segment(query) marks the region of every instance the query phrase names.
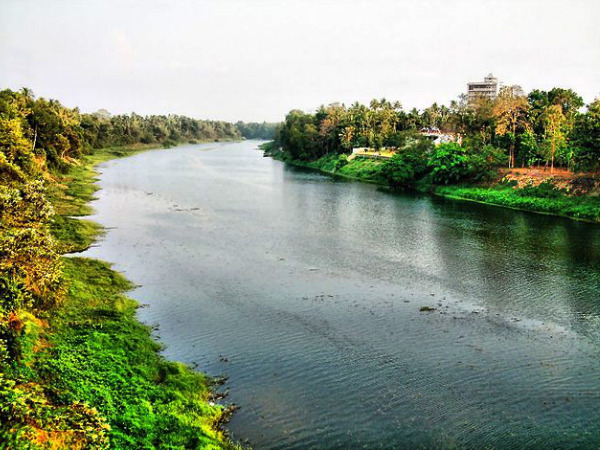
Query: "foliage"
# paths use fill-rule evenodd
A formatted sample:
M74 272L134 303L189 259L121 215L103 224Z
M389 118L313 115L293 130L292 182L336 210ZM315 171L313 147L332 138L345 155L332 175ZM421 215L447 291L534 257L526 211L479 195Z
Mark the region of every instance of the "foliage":
M455 183L468 178L473 175L468 162L468 157L464 148L457 144L453 143L443 144L436 148L429 160L428 164L431 169L433 183L444 184L448 184Z
M42 182L36 181L23 184L18 188L0 186L0 276L10 281L9 284L22 286L24 296L28 297L28 307L43 308L58 304L62 296L60 276L60 264L54 242L48 230L48 224L51 219L53 211L43 194Z
M596 99L593 103L589 105L587 113L577 115L574 124L573 137L576 155L575 162L575 168L581 170L596 170L600 169L600 99Z
M549 186L527 189L523 191L508 187L484 188L480 187L452 186L436 187L435 193L451 198L471 200L511 208L569 217L575 219L595 221L600 221L600 205L596 197L586 196L569 196Z
M504 165L509 158L501 148L489 144L482 147L467 147L467 152L469 156L469 163L472 173L471 179L476 182L492 180L497 174L497 170L499 166Z
M430 156L428 165L431 169L432 181L437 184L452 184L470 180L477 181L481 181L494 175L494 169L500 161L501 153L493 146L487 145L480 149L469 149L461 146L455 143L440 144Z
M378 148L396 143L403 138L397 134L402 127L401 105L397 102L392 102L382 99L372 101L369 107L356 103L347 108L343 105L335 104L320 107L314 115L304 113L298 110L291 111L287 116L279 131L278 142L294 159L305 160L317 159L327 154L334 153L339 154L346 153L354 147L367 146ZM407 118L404 122L409 123Z
M13 449L31 449L58 448L81 449L109 449L109 441L107 435L110 427L96 409L78 402L62 406L55 405L40 385L36 384L19 384L0 373L0 448Z
M427 163L427 155L432 149L433 145L424 139L413 143L400 150L390 159L386 161L382 169L382 175L391 186L410 186L423 177L428 173L430 168Z
M535 186L533 185L529 185L522 188L514 191L516 195L523 197L534 197L550 199L557 199L565 197L565 191L556 187L549 181L546 181Z
M514 167L515 163L515 145L517 137L517 129L521 126L526 126L526 115L528 108L528 104L527 100L519 86L507 86L502 88L494 105L493 113L496 118L496 134L499 136L507 136L509 140L509 167Z
M7 89L0 92L0 141L4 149L3 153L5 159L27 173L31 172L36 164L64 171L79 157L96 149L114 146L127 146L137 144L148 144L170 146L185 142L196 141L208 141L226 139L238 139L242 136L236 125L226 122L199 120L177 115L143 116L134 113L127 115L112 115L106 111L102 110L92 114L81 114L78 109L70 109L63 106L56 100L36 99L28 88L16 93ZM0 171L4 161L0 158Z
M61 278L61 265L54 241L49 233L49 225L54 214L53 209L45 197L43 181L39 177L40 172L24 131L26 114L25 103L2 91L0 95L0 166L3 175L0 179L0 372L9 364L20 360L22 355L25 311L42 309L58 305L64 297L64 288ZM6 101L6 97L13 100Z
M338 103L322 106L312 115L295 109L288 114L275 137L276 144L294 160L313 161L329 154L347 154L358 147L402 149L423 128L432 128L460 136L467 147L484 149L488 145L503 152L497 159L511 167L545 164L552 168L556 165L575 170L596 170L600 165L598 100L588 106L588 112L580 112L584 101L571 89L555 88L549 91L534 90L527 97L519 86L508 86L501 89L497 99L479 97L469 102L465 95L451 102L449 107L435 103L422 111L415 110L404 111L399 102L390 102L384 99L371 101L369 105L355 103L348 107ZM403 183L411 177L410 173L400 174L407 167L398 157L395 163L399 181ZM448 180L457 178L452 176Z
M383 183L384 181L382 174L382 170L385 164L382 161L364 158L356 158L339 169L336 173L345 177L378 183Z
M269 123L265 122L259 123L246 123L239 121L235 125L239 131L242 137L249 139L254 139L271 140L275 138L276 130L279 124L275 123Z
M54 332L49 338L49 343L36 358L35 366L38 373L49 382L48 391L56 404L71 404L80 403L94 405L111 426L104 433L113 447L125 449L152 448L221 448L219 433L213 429L223 414L223 407L208 405L211 383L209 379L181 364L166 361L157 352L161 347L151 339L149 330L135 319L136 303L120 294L133 286L103 262L80 258L68 258L65 262L65 274L70 286L67 300L64 305L45 317Z

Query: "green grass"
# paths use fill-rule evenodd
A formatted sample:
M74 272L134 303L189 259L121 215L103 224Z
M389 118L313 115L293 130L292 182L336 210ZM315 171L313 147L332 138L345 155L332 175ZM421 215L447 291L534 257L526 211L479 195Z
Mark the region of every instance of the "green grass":
M338 169L335 173L349 178L361 180L379 184L386 184L381 175L381 168L384 161L357 157L345 165Z
M131 283L103 262L84 258L65 258L64 273L70 285L66 304L46 316L51 332L48 337L48 346L38 355L35 365L36 371L49 385L51 396L56 403L66 405L81 402L95 407L110 426L107 436L112 447L126 449L156 448L161 449L214 449L229 448L215 426L222 418L224 407L208 405L212 380L182 364L168 361L159 355L160 345L152 339L148 328L135 319L136 303L122 294L131 287Z
M310 168L315 170L349 179L353 179L376 184L387 184L381 175L382 160L377 160L369 158L358 157L350 161L344 160L340 161L340 155L334 154L326 155L317 160L311 161L294 160L290 158L284 153L278 153L276 152L271 155L276 159L283 161L296 166Z
M104 232L101 226L95 222L79 218L74 218L67 216L55 216L51 227L51 231L53 235L58 242L58 251L63 254L68 253L81 252L87 249L94 243L98 236Z
M466 186L445 186L435 188L434 193L449 198L474 201L494 205L546 214L568 217L573 219L600 222L600 198L593 196L570 196L556 190L552 195L548 195L543 192L528 191L524 189L515 189L509 186L480 187Z
M88 203L95 198L94 195L98 188L94 183L97 179L98 174L95 170L95 166L99 163L113 159L127 157L147 150L159 148L155 145L139 145L127 147L114 147L96 150L93 154L83 156L80 165L71 165L67 174L57 174L58 182L51 185L47 193L58 215L83 216L91 214L92 210Z

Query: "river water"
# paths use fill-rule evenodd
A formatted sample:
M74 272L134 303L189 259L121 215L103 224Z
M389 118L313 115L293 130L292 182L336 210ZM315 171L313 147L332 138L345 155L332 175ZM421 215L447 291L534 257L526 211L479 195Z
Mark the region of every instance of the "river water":
M138 310L142 322L158 325L157 337L166 345L165 356L194 365L212 375L227 374L228 401L241 406L228 427L236 438L248 440L255 449L486 449L597 449L600 442L600 226L486 206L422 196L393 194L368 184L338 180L263 157L253 141L186 146L149 152L102 164L95 220L110 229L105 237L85 255L110 261L139 287L130 294L148 307ZM419 311L424 305L436 309L430 312Z

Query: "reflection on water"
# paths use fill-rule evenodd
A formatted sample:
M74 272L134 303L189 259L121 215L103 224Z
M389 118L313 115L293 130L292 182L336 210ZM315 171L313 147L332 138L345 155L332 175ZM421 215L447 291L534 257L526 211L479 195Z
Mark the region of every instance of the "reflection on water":
M150 307L139 311L142 321L159 325L159 337L167 346L165 356L194 364L213 375L228 374L229 400L242 406L229 426L236 436L247 439L258 449L421 448L596 448L600 443L600 269L600 226L425 196L391 194L370 185L336 180L261 157L253 142L182 147L146 153L103 164L96 220L111 228L107 237L87 254L111 261L140 287L132 295ZM419 312L422 305L437 308L432 312Z

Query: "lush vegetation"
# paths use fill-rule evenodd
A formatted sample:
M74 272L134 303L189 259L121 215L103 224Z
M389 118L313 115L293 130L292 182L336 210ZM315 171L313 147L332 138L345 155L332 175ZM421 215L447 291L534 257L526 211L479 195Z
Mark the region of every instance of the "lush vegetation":
M214 427L223 415L222 407L209 405L211 381L181 364L165 361L157 352L161 347L149 337L149 330L135 319L136 303L123 296L122 292L131 288L131 284L102 261L78 258L66 258L64 262L64 278L69 287L66 301L62 307L42 315L52 332L35 358L35 370L43 380L49 383L54 403L66 405L92 405L97 409L100 426L94 432L101 436L115 448L180 448L221 448L219 434Z
M226 448L230 446L216 428L226 413L223 407L209 403L211 380L179 364L162 359L148 329L135 321L135 303L123 295L130 284L102 262L62 257L61 253L85 250L102 230L92 222L73 218L90 213L87 203L93 196L93 163L152 147L211 140L273 137L274 141L266 146L270 154L293 163L345 176L384 184L429 189L441 195L590 220L600 221L599 180L594 173L581 174L559 187L553 178L520 183L498 174L499 167L535 166L594 172L600 168L600 100L595 101L582 113L583 100L571 90L532 91L527 97L515 86L504 88L497 100L479 99L469 105L463 98L447 107L433 105L423 111L403 111L400 104L374 100L368 107L360 104L323 106L314 114L291 111L282 126L204 121L178 116L109 115L105 110L90 115L62 106L58 101L35 98L30 91L0 91L0 448ZM419 131L423 128L440 130L461 138L437 146ZM355 147L395 151L391 158L349 155Z
M314 160L331 153L347 154L355 147L369 147L377 149L384 147L404 148L423 128L454 134L461 137L468 154L478 151L488 145L501 149L505 156L497 162L511 167L527 167L536 165L561 166L576 170L597 170L600 166L600 98L588 105L586 113L578 111L583 107L583 100L573 90L556 88L549 91L534 90L527 97L518 86L508 86L501 89L496 100L482 97L468 104L465 97L451 103L450 107L434 105L420 112L415 109L408 112L403 110L400 103L374 99L369 106L356 103L348 107L338 104L320 107L316 113L308 114L295 110L290 112L276 134L276 142L295 160Z
M6 90L0 92L0 113L13 121L6 127L14 127L19 125L30 152L38 164L46 164L51 168L66 168L72 160L101 148L127 146L138 144L169 146L185 142L194 143L200 141L230 139L239 139L241 135L238 129L232 123L198 120L176 115L160 116L141 116L134 113L127 115L112 115L106 111L102 110L92 114L81 114L77 108L73 109L65 108L57 100L36 99L28 89L17 92Z
M383 166L380 161L364 158L354 160L350 162L345 155L327 155L313 161L298 160L293 159L288 155L282 152L277 152L273 147L273 143L269 142L261 145L261 149L270 154L275 158L292 164L298 166L322 171L330 174L363 181L382 184L386 182L381 170Z
M547 182L535 187L516 189L510 186L497 185L491 188L485 188L473 186L446 186L436 188L435 192L446 197L474 201L523 210L547 214L565 216L570 218L600 222L600 202L597 197L585 196L571 196Z
M86 259L61 257L62 252L83 250L90 245L101 230L91 222L71 218L89 213L87 202L93 197L93 163L150 147L200 139L204 140L240 138L235 125L194 120L176 116L109 116L105 114L85 115L51 100L36 99L26 90L16 92L0 91L0 449L45 448L154 448L175 449L231 447L217 428L228 412L223 407L209 402L213 381L180 364L166 361L158 352L160 347L151 338L150 330L135 320L136 303L122 295L132 285L103 262ZM96 150L105 145L130 145L131 151L120 147Z
M597 173L600 168L600 99L596 99L583 111L584 102L573 90L557 88L548 91L534 90L526 96L519 86L502 87L496 100L483 97L468 102L465 95L448 107L435 104L424 110L403 111L400 103L374 99L369 106L356 103L348 107L338 104L322 106L313 115L297 110L291 111L276 132L274 141L267 149L270 154L297 164L315 168L328 172L396 186L431 190L448 195L452 189L442 189L437 186L464 185L460 190L454 190L452 196L543 212L550 212L577 218L598 219L597 197L600 179ZM530 182L530 188L547 181L552 185L555 172L572 174L573 183L579 183L581 177L574 176L578 172L587 172L586 179L591 180L586 191L568 188L556 198L540 197L538 191L517 186L495 186L508 171L522 168L545 170L544 178ZM431 139L444 134L447 141L436 146ZM368 154L351 154L355 148L368 149ZM587 201L572 198L574 194L591 196ZM479 185L478 190L466 191L465 185ZM392 158L380 156L392 152ZM524 201L527 197L538 200Z

